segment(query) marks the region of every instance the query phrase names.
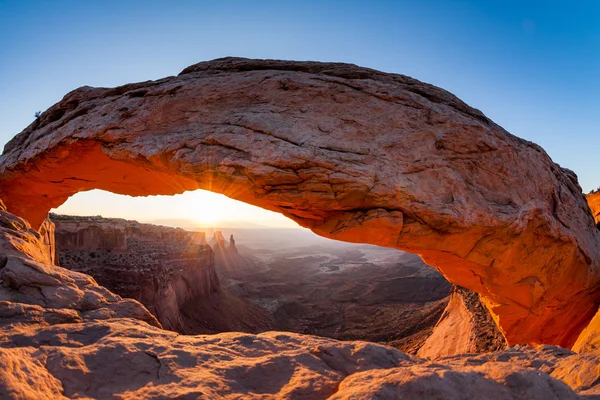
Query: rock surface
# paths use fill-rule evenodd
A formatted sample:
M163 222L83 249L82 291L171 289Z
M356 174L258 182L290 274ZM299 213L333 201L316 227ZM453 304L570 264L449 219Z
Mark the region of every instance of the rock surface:
M600 191L592 193L591 193L586 196L587 201L592 213L597 224L600 224Z
M86 217L74 217L53 214L52 218L56 226L56 244L60 265L71 270L85 273L93 276L101 285L122 296L140 301L160 322L164 328L181 332L185 331L186 321L179 311L185 302L198 301L218 291L219 283L216 273L213 250L206 243L205 235L201 232L191 232L178 228L165 227L114 218Z
M491 317L479 300L478 295L463 288L454 287L447 306L432 332L418 352L417 356L433 359L468 353L477 353L502 350L506 347L506 340L499 331Z
M575 343L572 349L574 351L582 353L595 351L596 350L600 350L600 308L590 323L582 332Z
M439 269L451 282L480 293L509 343L554 343L570 347L594 315L600 298L600 237L574 173L555 164L539 146L512 135L446 91L402 75L389 74L345 64L226 58L192 65L177 76L110 89L83 87L71 92L6 145L0 163L0 194L10 211L31 221L37 229L49 211L77 192L97 188L128 195L173 194L202 187L283 214L319 234L339 240L368 243L419 253L427 263Z
M0 397L17 399L66 398L112 398L116 397L154 399L176 398L325 399L471 399L476 398L561 400L578 398L574 390L588 394L596 393L598 376L592 362L598 362L598 355L579 355L561 349L527 348L490 354L483 357L460 357L442 360L434 363L408 356L392 348L363 342L341 342L330 339L282 332L270 332L258 335L230 333L207 336L182 336L172 332L160 330L131 319L113 319L108 321L56 325L22 332L0 332Z
M157 320L137 301L130 299L123 299L98 284L90 276L55 266L53 262L52 250L44 243L44 237L36 231L25 221L8 213L0 201L0 326L5 329L38 325L46 326L60 323L75 322L121 317L136 318L155 326L160 326ZM45 223L51 229L50 221Z
M211 398L292 399L363 398L395 399L402 396L429 399L505 398L510 399L577 399L577 393L591 396L600 393L599 365L600 351L582 354L550 346L537 348L522 347L484 355L465 355L443 359L434 363L408 356L393 348L364 342L342 342L325 338L281 332L270 332L258 335L231 333L212 335L185 336L149 325L158 323L139 302L125 301L98 285L87 275L67 270L52 264L49 252L40 235L21 219L0 210L0 243L2 250L0 269L0 398L17 399L113 398L182 399Z

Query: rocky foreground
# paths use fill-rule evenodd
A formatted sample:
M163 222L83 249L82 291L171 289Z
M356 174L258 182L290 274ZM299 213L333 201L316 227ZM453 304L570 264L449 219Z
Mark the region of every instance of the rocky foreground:
M0 160L0 195L10 211L40 228L49 211L77 192L96 188L134 196L181 193L185 190L207 189L283 214L318 234L338 240L373 244L417 253L451 282L479 293L510 344L543 343L571 347L597 311L600 300L600 235L574 172L556 165L540 146L512 135L450 93L406 76L390 74L346 64L226 58L192 65L177 76L113 88L81 87L65 96L7 144Z
M125 300L100 286L89 276L53 265L51 261L52 246L24 220L8 213L0 207L0 243L3 253L0 275L0 398L17 399L102 398L208 398L306 398L378 398L461 399L480 398L509 399L575 399L579 396L600 396L600 349L597 342L597 327L591 326L579 353L553 346L515 347L501 352L450 357L431 362L422 358L409 356L393 348L364 342L347 342L283 332L269 332L257 335L240 333L188 336L158 328L158 323L141 304L133 300ZM47 222L46 230L52 232L52 225Z
M225 59L193 65L177 76L110 89L86 87L73 91L7 144L0 160L0 198L7 204L0 209L0 398L270 398L571 399L600 397L599 359L600 233L574 173L555 164L539 146L515 137L446 91L401 75L388 74L344 64L235 59ZM276 332L256 335L233 333L204 336L186 336L160 329L158 321L139 303L111 293L88 275L55 267L52 228L45 220L49 211L77 192L96 188L132 195L171 194L203 187L284 214L319 234L340 240L369 243L418 253L452 282L478 292L509 343L548 344L534 347L515 346L497 353L444 357L433 363L384 346Z

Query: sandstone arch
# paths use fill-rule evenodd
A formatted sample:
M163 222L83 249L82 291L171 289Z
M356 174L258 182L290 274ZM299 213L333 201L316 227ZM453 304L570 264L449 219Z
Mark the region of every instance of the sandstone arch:
M512 135L446 91L401 75L387 74L346 64L252 60L228 58L193 65L175 77L123 86L112 89L84 87L71 92L7 144L0 162L0 195L9 210L39 226L49 210L77 192L97 188L128 195L173 194L201 188L282 213L319 234L341 240L370 243L419 253L427 263L438 268L450 281L481 293L509 343L551 343L569 347L596 311L600 295L600 236L574 173L553 163L540 147Z

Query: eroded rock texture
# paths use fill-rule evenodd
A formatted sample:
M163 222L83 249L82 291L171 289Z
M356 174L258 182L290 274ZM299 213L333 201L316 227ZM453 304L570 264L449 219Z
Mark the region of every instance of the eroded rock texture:
M460 358L434 363L408 356L392 348L364 342L341 342L329 339L283 332L269 332L262 334L224 333L216 335L181 336L169 331L163 331L131 319L114 319L109 321L57 325L33 330L24 333L0 332L0 396L18 399L63 398L114 398L119 397L153 399L177 398L316 399L465 399L475 398L561 400L579 398L573 389L583 392L593 390L594 369L588 369L593 358L566 352L529 349L496 353L484 357Z
M600 229L600 191L597 192L588 194L586 197L587 200L593 216Z
M418 253L454 283L480 293L509 343L549 343L571 346L598 308L600 271L600 237L574 173L555 164L539 146L512 135L446 91L405 76L384 73L345 64L252 60L227 58L193 65L177 76L110 89L83 87L70 93L6 145L0 163L0 194L10 211L40 226L48 211L79 191L97 188L130 195L171 194L199 188L211 190L283 214L319 234L339 240L370 243Z
M577 352L583 353L598 350L600 351L600 308L587 327L582 331L574 345L572 349ZM598 367L600 370L600 365Z
M468 353L478 353L502 350L506 348L506 341L497 328L489 313L481 303L477 294L461 287L454 287L447 306L432 332L418 352L418 356L433 359Z
M365 342L344 342L312 336L281 332L269 332L257 335L239 333L187 336L153 327L157 322L139 302L122 300L84 274L66 270L51 263L51 256L40 235L24 221L0 209L0 327L0 399L131 398L157 399L174 398L221 398L282 399L368 398L391 399L401 397L427 399L505 398L510 399L576 399L578 394L592 395L600 393L598 362L600 355L598 351L580 354L550 346L537 348L524 347L483 355L464 355L431 362L406 355L392 348Z
M213 250L206 243L204 232L189 232L179 228L165 227L114 218L86 217L79 217L52 215L56 228L56 244L60 265L66 268L91 275L103 286L124 297L136 299L146 306L158 319L164 328L181 332L185 330L186 322L179 310L188 301L200 301L219 290L219 282L216 274Z
M8 213L0 201L0 325L1 329L22 328L37 325L45 326L63 323L73 323L91 320L101 320L117 317L135 318L156 326L160 326L157 320L137 301L130 299L123 299L98 284L90 276L55 266L53 262L53 252L44 242L44 238L25 221ZM48 229L52 229L53 224L47 220Z

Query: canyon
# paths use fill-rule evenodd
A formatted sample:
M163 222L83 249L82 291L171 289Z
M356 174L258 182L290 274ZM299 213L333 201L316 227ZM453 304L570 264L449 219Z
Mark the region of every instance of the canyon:
M279 241L288 239L289 245L269 241L269 232L253 229L243 233L243 237L252 236L254 240L248 244L242 243L242 253L236 246L232 233L227 242L222 232L215 229L208 246L205 232L194 232L113 218L67 216L50 214L55 225L56 251L61 267L91 275L98 283L121 296L138 300L157 318L164 328L185 334L216 333L231 331L254 333L275 330L317 335L343 340L364 340L391 345L407 353L415 354L430 334L442 315L455 315L453 308L447 307L451 286L438 272L423 263L418 256L390 249L321 240L288 230L280 230L277 234ZM476 295L463 289L452 294L453 303L471 295L485 317L477 323L477 328L489 331L501 341L490 346L481 346L477 349L466 347L484 337L475 333L475 326L467 326L456 334L465 336L462 345L443 355L500 350L506 347L503 337ZM475 322L474 314L462 308L455 318ZM443 340L436 336L432 339L440 346L449 347L454 338Z
M445 357L432 361L403 353L391 347L360 341L341 341L309 335L273 331L257 334L235 332L210 335L184 335L161 329L159 324L141 304L134 300L125 300L100 286L90 276L58 267L50 262L52 250L44 241L44 237L21 218L11 215L0 203L0 244L3 256L0 273L0 397L14 399L113 398L292 398L296 399L369 397L376 398L470 399L484 396L501 399L560 399L595 398L600 392L598 364L600 349L588 338L597 338L597 324L590 327L579 353L553 346L515 346L501 351Z
M177 76L113 88L82 87L68 94L7 144L0 161L0 321L0 397L15 398L278 398L440 398L571 399L600 397L599 372L600 232L597 228L597 197L584 196L574 173L554 163L541 147L512 135L446 91L402 75L388 74L347 64L225 58L191 65ZM342 241L369 244L416 253L451 283L470 290L454 289L440 317L407 353L381 344L272 331L257 334L236 332L188 336L163 329L161 322L139 302L115 294L87 274L58 267L54 227L47 214L75 193L97 188L135 196L181 193L186 190L207 189L284 215L320 235ZM163 300L184 310L188 301L178 277L198 273L199 296L210 297L223 288L246 304L238 268L222 283L210 268L184 271L187 260L209 257L205 239L198 235L190 251L161 240L143 239L137 244L154 247L161 256L137 266L138 260L114 258L107 250L101 254L103 262L140 267L138 278L152 295L136 292L165 323L178 325L159 311ZM107 243L98 236L64 235L60 240L78 244L89 241L123 250L122 236L117 231ZM69 259L83 271L94 263L88 248L84 253ZM224 258L241 256L240 239ZM328 329L308 323L298 329ZM370 307L368 298L351 307ZM316 260L317 267L328 269L327 261ZM487 330L492 321L501 336ZM369 293L376 296L386 290L381 286ZM288 307L287 315L297 313L300 307ZM215 240L227 248L225 237ZM373 329L373 319L362 322Z
M98 283L123 297L138 300L155 316L165 329L182 331L185 323L180 313L180 308L186 301L204 297L218 290L219 284L214 267L214 256L206 241L204 234L117 219L108 219L97 217L69 217L51 214L51 219L56 224L55 239L58 265L93 276Z

